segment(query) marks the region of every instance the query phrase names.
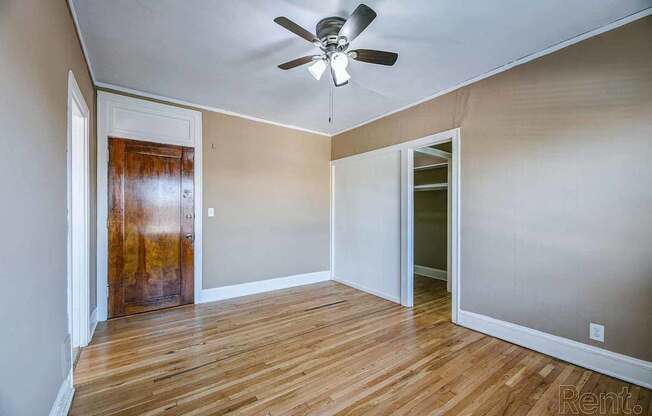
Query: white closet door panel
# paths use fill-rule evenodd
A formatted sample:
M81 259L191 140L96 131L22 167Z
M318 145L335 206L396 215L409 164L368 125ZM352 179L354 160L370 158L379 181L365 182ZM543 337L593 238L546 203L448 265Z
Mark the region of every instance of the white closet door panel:
M400 303L400 163L400 151L364 157L338 161L334 166L334 253L333 258L334 278L355 287Z

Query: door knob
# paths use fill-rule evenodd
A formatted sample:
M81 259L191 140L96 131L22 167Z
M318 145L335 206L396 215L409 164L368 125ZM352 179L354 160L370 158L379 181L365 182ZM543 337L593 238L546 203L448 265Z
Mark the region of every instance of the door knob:
M185 235L185 239L190 240L188 241L193 241L193 237L194 238L192 233L187 234Z

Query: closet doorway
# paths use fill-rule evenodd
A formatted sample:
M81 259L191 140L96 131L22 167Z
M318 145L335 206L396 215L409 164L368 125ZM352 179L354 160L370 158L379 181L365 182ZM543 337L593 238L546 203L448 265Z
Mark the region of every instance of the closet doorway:
M450 261L449 257L450 249L450 200L449 183L452 154L452 142L448 142L415 149L413 174L414 182L414 193L413 218L414 230L413 239L414 261L414 305L432 304L441 305L434 310L440 310L445 314L450 314L450 282L448 278Z
M402 233L403 244L402 265L402 290L401 303L407 307L426 305L446 319L456 322L459 305L458 287L459 261L459 137L457 129L447 138L443 138L439 135L415 141L413 146L403 149L403 157L402 170L403 174Z

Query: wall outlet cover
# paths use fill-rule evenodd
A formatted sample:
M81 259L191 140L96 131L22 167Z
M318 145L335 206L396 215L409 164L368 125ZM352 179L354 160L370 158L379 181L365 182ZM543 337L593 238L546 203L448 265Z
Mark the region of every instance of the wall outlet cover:
M600 342L604 342L604 325L598 324L591 322L589 326L589 333L590 339Z

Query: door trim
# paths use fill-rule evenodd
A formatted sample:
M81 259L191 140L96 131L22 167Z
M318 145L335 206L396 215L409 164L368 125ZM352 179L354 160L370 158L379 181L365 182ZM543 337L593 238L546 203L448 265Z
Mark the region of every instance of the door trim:
M451 194L451 248L449 252L452 258L449 263L451 286L452 306L451 321L457 323L460 311L461 287L461 272L460 268L461 248L461 139L460 128L456 128L424 137L357 154L336 159L331 161L331 256L330 261L331 273L335 273L335 261L334 251L335 231L334 222L336 215L335 196L337 191L334 179L336 165L349 161L378 156L379 154L400 152L401 161L400 176L401 185L400 202L401 206L400 213L400 276L396 276L400 283L400 299L387 296L380 294L380 296L408 307L413 307L413 275L414 271L413 236L414 232L413 217L413 209L414 199L413 186L414 166L413 157L414 149L450 141L452 142L452 161L450 165L449 190ZM370 291L366 288L358 287L362 291Z
M447 276L450 280L452 303L451 319L454 324L458 322L460 311L461 284L460 261L461 256L460 231L461 214L460 189L461 168L460 129L456 128L451 130L428 136L401 144L401 257L401 304L408 307L413 307L414 275L414 196L413 188L414 176L414 160L413 156L415 149L451 141L452 145L452 158L449 163L449 207L451 234L449 239L450 247L448 254L450 260L447 266Z
M67 214L68 236L67 240L68 322L68 330L71 336L71 344L73 348L86 346L90 341L90 294L89 290L90 280L90 252L89 248L90 234L90 154L89 150L90 142L90 112L83 95L77 83L73 71L68 72L67 127ZM73 120L75 111L79 113L84 123L83 132L84 136L80 143L75 141L73 134ZM81 213L77 212L73 214L73 189L81 190ZM80 152L81 160L73 160L73 145L75 153ZM73 264L77 264L76 268L82 276L73 276Z
M195 148L194 180L195 184L194 201L194 303L201 303L202 279L202 250L203 236L202 229L203 209L202 198L203 194L202 179L202 113L197 111L101 91L97 95L97 263L97 321L106 321L108 314L108 230L108 137L119 137L155 143L176 145Z

